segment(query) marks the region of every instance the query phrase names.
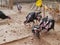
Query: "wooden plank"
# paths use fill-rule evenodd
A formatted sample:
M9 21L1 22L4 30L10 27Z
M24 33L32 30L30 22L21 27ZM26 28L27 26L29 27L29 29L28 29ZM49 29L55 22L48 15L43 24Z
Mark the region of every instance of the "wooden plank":
M13 9L13 0L9 0L9 8L12 9Z

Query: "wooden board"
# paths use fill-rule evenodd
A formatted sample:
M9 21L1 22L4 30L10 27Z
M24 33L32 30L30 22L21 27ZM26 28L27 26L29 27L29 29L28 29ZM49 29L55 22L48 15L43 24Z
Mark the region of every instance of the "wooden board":
M18 23L11 23L9 26L7 23L6 25L0 25L0 44L7 43L7 42L10 42L15 40L21 39L21 38L28 37L30 34L28 34L28 32L24 28L21 28L21 26L22 24L20 25ZM28 35L27 34L28 34Z

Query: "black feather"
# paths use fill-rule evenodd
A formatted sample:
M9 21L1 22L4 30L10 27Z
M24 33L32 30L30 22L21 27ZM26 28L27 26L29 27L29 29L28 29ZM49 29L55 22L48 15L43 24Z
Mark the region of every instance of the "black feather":
M10 19L10 17L5 15L1 10L0 13L0 18L3 19Z

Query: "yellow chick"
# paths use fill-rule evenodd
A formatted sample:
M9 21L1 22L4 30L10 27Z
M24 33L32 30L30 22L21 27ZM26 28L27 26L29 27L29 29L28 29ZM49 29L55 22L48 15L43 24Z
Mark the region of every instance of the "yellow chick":
M36 6L41 7L42 5L42 0L37 0L36 2Z

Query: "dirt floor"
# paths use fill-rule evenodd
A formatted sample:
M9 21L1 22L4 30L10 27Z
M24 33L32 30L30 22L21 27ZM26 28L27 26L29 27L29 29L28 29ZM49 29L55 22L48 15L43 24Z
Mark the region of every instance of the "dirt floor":
M30 12L34 11L30 9L32 4L22 4L23 9L22 7L22 13L19 13L15 5L13 10L8 9L10 10L6 9L1 8L3 9L1 9L5 14L10 16L12 19L10 20L6 19L8 20L1 20L0 25L1 25L0 28L0 43L2 44L0 44L1 45L60 45L60 24L56 23L55 26L55 30L53 31L54 30L49 31L51 32L45 33L43 30L40 37L40 39L38 39L35 37L33 35L31 31L31 28L28 28L28 26L26 27L23 23L27 14ZM5 43L6 44L3 44L1 43ZM7 41L9 43L6 43ZM28 7L27 8L27 6L28 6ZM2 34L2 32L3 32L3 33ZM11 41L12 41L12 42L11 43Z

